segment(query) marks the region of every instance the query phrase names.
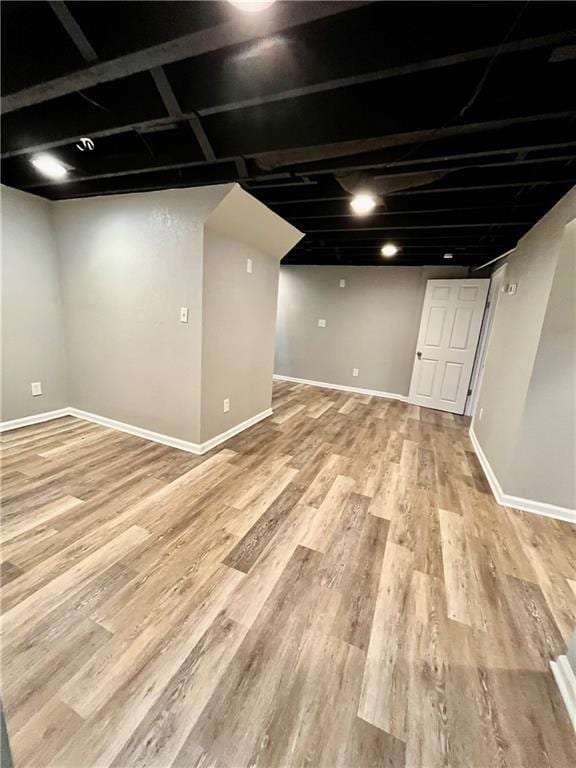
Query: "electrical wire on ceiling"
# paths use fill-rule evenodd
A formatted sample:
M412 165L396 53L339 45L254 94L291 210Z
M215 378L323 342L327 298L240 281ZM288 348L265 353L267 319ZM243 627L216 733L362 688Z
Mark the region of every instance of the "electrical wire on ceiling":
M464 116L477 100L483 88L494 65L500 54L503 47L508 41L519 22L528 5L531 0L526 0L508 30L505 36L500 43L497 49L489 61L471 96L461 109L454 115L441 125L436 128L431 130L430 134L417 145L403 155L393 161L395 163L401 162L413 156L435 136L440 131L451 126ZM390 167L391 163L384 166L384 169Z
M76 94L94 106L100 109L109 113L114 114L113 110L108 108L96 101L89 97L81 91L76 91Z

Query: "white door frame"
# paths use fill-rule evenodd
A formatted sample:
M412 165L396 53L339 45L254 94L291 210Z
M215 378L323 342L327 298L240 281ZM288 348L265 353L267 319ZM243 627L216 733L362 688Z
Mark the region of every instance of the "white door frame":
M502 290L507 265L504 263L495 270L490 276L491 280L483 323L479 339L476 358L471 378L470 388L471 392L467 399L464 414L468 416L473 416L476 408L481 387L485 364L496 310Z

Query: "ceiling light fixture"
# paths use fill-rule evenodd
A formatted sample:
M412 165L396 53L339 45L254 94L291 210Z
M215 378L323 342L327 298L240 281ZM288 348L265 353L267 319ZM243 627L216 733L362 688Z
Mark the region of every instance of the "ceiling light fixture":
M366 193L361 193L355 195L350 204L355 214L360 215L365 215L371 212L375 208L377 201L373 195Z
M386 243L381 250L382 255L386 257L391 257L395 256L398 252L398 247L391 243Z
M63 179L68 173L67 168L54 157L48 154L41 154L35 156L31 161L35 168L41 172L44 175L52 179Z
M243 11L251 13L264 10L272 5L277 0L228 0L228 2Z
M446 259L453 259L453 253L444 253L443 258Z

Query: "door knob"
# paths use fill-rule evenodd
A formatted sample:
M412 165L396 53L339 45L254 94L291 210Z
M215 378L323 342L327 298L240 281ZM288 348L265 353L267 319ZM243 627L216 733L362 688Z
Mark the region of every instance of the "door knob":
M420 360L422 357L422 353L419 351L417 351L417 358Z

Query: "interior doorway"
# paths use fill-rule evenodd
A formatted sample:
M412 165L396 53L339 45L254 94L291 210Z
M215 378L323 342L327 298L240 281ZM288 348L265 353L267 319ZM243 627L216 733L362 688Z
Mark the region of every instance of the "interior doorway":
M467 399L464 415L472 416L475 410L480 390L487 353L489 341L498 302L504 283L506 264L503 264L492 274L490 284L484 318L479 340L477 353L470 384L470 394Z

